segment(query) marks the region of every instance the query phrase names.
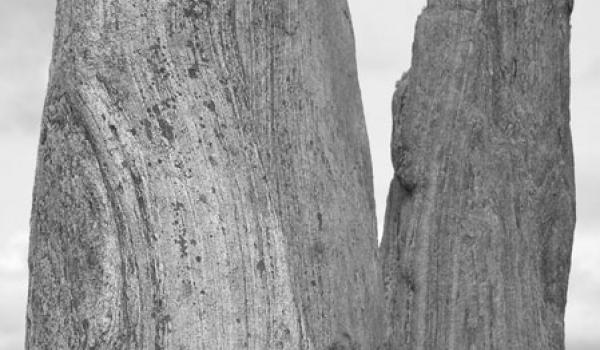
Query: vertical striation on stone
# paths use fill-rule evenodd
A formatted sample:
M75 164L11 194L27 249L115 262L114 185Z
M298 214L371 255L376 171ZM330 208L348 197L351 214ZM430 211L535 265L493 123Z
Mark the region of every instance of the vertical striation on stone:
M390 349L519 349L564 350L564 315L575 214L574 170L569 119L569 48L572 1L430 0L417 22L411 69L398 84L393 103L393 129L392 156L395 173L389 193L383 242L381 247L386 311L386 339Z
M26 349L374 349L381 338L381 294L370 156L357 79L352 28L346 1L154 0L59 0L49 85L42 123L32 211L29 259L30 278L27 317Z

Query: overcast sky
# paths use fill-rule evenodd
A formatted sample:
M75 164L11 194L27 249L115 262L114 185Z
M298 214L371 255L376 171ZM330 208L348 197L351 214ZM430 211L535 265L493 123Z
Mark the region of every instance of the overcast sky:
M45 92L50 55L55 0L0 0L0 165L0 270L0 350L23 350L27 283L27 250L28 228L39 125ZM600 20L600 0L575 0L575 10L573 15L572 62L572 95L571 104L576 166L578 219L575 240L566 319L567 337L567 350L600 350L600 185L600 118L593 117L600 109ZM378 221L381 229L388 186L392 173L389 152L391 128L390 102L395 82L409 66L414 25L418 14L424 6L426 0L350 0L357 46L358 68L373 158L375 189Z

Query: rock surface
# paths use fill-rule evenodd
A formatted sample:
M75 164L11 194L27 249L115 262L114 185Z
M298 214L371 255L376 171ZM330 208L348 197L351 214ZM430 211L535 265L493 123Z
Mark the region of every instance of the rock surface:
M390 349L551 349L564 349L564 315L575 214L574 170L569 119L569 44L572 1L430 0L417 22L411 69L398 84L393 105L394 122L392 152L395 175L390 188L383 241L381 248L386 306L386 338Z
M357 79L352 28L346 1L148 0L117 1L59 0L49 87L43 118L31 219L30 272L26 349L375 349L382 336L382 309L370 154Z

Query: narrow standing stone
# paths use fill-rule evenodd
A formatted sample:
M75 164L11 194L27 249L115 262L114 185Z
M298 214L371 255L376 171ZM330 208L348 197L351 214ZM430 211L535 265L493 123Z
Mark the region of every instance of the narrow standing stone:
M571 1L431 0L417 22L411 70L399 83L393 102L394 122L392 152L395 175L390 188L382 248L386 306L386 338L390 349L478 349L519 349L564 350L564 316L575 213L575 191L569 108L569 53Z

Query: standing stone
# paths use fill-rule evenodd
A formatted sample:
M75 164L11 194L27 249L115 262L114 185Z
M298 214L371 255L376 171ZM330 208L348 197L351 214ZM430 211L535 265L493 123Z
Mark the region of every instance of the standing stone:
M395 175L389 193L382 252L386 307L386 338L391 349L463 350L468 349L526 349L553 350L564 349L564 316L575 213L575 196L569 106L569 53L571 0L544 1L462 0L430 0L417 22L411 69L398 84L393 105L394 120L392 154Z
M296 0L251 1L247 0L58 0L49 89L44 110L33 201L29 263L30 273L26 349L363 349L375 349L382 336L381 300L371 163L357 78L352 28L346 1Z

